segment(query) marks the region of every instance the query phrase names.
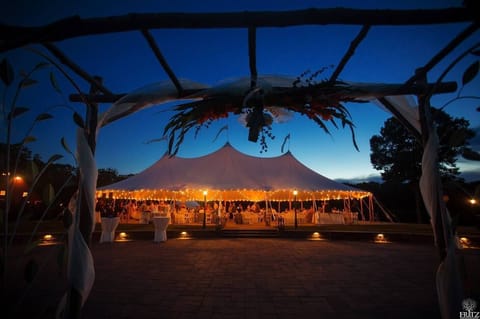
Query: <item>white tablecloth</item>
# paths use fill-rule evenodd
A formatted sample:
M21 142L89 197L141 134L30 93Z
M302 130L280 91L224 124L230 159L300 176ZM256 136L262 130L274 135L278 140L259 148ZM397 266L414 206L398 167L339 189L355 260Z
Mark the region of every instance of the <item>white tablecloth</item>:
M119 217L115 217L113 218L101 218L101 223L102 231L100 239L100 243L107 242L113 242L115 238L115 231L119 223L120 218Z
M345 223L343 214L339 213L318 213L317 224L343 224Z
M168 226L169 221L169 217L154 217L153 220L154 228L155 226L154 242L163 242L167 241L167 237L166 230Z

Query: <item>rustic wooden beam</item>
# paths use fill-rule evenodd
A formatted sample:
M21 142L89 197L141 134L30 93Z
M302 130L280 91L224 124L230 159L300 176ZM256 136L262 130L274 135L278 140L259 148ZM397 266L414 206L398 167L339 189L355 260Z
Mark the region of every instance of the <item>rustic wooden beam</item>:
M360 98L368 96L381 97L388 95L423 94L431 89L435 94L444 93L449 93L457 91L457 82L442 82L444 83L422 85L414 84L406 88L403 84L373 84L367 88L367 85L362 86L363 91L359 89L356 93L354 88L348 96L350 98ZM100 103L113 103L126 95L125 93L119 94L114 94L113 97L102 95L93 95L84 93L86 94L71 94L69 98L71 102L86 102L85 101ZM190 95L203 91L200 89L198 90L184 90L181 97L186 98ZM291 89L286 87L278 88L273 86L272 90L277 92ZM297 88L297 90L302 89L307 91L307 88ZM333 88L329 88L330 92Z
M149 31L145 29L141 30L143 36L144 36L153 52L167 74L177 89L177 90L180 96L181 95L183 91L182 85L180 83L178 79L161 52L156 43L153 37Z
M35 27L25 27L0 24L0 52L2 52L35 43L60 41L81 36L121 32L146 29L173 29L186 28L190 29L207 28L232 28L267 27L286 27L304 25L327 25L331 24L350 25L389 25L393 26L406 25L428 25L433 24L456 23L479 20L479 13L465 8L456 7L441 9L404 10L372 9L366 10L345 8L317 9L310 9L286 11L231 12L213 13L135 13L119 16L83 19L78 16L69 17L46 25Z
M113 96L112 92L106 88L94 77L93 77L86 72L79 66L70 59L57 47L51 43L43 43L43 46L51 53L63 64L71 69L75 73L88 82L89 84L102 93L107 96Z
M251 27L249 28L248 29L248 41L249 65L251 77L251 86L252 88L256 86L258 73L257 75L256 58L256 28L252 27Z
M106 95L102 94L97 94L93 95L85 93L80 94L74 93L76 94L70 94L68 99L72 102L80 102L85 103L83 102L100 103L113 103L117 101L126 95L125 93L119 94Z
M365 37L370 29L370 25L364 25L358 34L355 38L351 43L346 53L331 76L329 80L330 82L334 82L338 77L341 72L342 71L349 60L353 55L356 49L361 42Z
M464 30L459 34L452 40L440 51L424 66L418 69L414 75L410 79L406 81L405 86L408 86L414 83L419 79L426 76L429 71L436 65L446 56L451 52L462 42L476 31L479 29L480 25L477 21L471 24Z

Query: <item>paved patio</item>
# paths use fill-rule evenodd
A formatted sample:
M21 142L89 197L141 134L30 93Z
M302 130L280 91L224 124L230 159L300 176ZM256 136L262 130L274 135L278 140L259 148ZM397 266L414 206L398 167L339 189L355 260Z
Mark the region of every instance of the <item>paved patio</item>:
M431 245L406 243L376 244L368 242L346 241L315 241L272 238L230 238L226 239L199 239L189 240L173 239L159 245L147 240L107 244L94 243L92 250L96 266L96 279L94 287L83 311L83 318L280 318L439 318L434 280L438 259L436 251ZM50 283L25 300L26 306L21 307L15 317L31 314L33 307L27 304L43 301L41 308L46 312L45 317L49 317L63 286L55 284L58 280L53 266L41 280ZM480 255L478 250L467 250L468 269L480 269ZM479 277L469 278L471 287L478 287ZM478 288L472 297L479 301Z

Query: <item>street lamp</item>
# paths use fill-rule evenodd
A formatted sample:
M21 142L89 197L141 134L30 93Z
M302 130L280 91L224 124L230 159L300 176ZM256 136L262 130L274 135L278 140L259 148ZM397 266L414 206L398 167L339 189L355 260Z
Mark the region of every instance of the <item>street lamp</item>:
M296 228L298 227L297 214L297 209L296 204L298 191L296 190L293 191L294 199L294 227Z
M207 212L206 207L206 196L208 192L205 190L204 192L203 190L204 200L204 208L203 223L203 227L205 230L206 226L206 216Z

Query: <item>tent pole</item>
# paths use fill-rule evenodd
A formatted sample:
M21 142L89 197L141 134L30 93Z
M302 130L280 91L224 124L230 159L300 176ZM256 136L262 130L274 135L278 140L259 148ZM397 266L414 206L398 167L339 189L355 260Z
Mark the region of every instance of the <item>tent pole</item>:
M360 212L362 219L363 222L364 220L363 205L363 199L361 198L359 198L360 206Z
M372 196L373 195L369 195L369 206L370 222L373 222L374 220L374 212Z

